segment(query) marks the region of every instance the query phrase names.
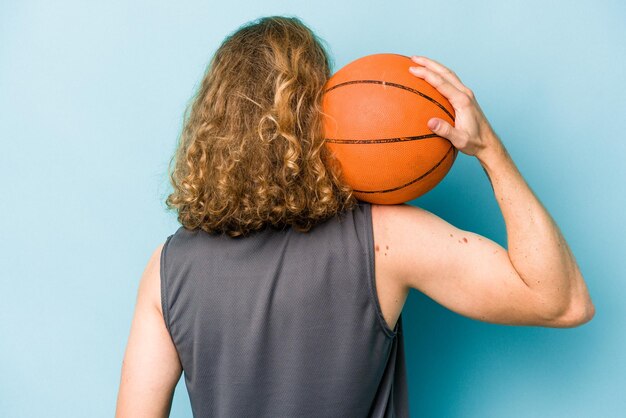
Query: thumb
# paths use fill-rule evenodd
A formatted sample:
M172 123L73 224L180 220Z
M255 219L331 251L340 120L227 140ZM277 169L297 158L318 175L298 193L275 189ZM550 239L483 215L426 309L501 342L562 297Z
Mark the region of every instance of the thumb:
M430 129L436 134L445 138L453 142L457 139L458 135L457 129L453 127L447 122L441 119L435 118L431 118L427 124Z

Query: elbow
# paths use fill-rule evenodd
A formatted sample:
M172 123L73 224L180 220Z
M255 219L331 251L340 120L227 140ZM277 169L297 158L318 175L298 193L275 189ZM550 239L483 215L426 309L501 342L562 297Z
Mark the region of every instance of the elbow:
M581 325L588 322L592 320L595 315L595 308L594 304L590 301L584 305L583 316L582 314L580 325Z
M559 314L554 315L553 326L565 328L571 328L580 326L591 321L595 315L595 307L593 303L584 280L579 273L571 288L572 292L567 305L563 310L563 306L558 310Z
M571 303L567 311L556 319L555 326L562 328L571 328L580 326L591 321L595 315L595 307L592 302L589 300L584 302L575 302Z

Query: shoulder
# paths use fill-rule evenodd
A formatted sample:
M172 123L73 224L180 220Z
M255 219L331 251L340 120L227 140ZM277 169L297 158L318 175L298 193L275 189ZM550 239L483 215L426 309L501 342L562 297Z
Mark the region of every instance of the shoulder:
M378 277L383 277L397 284L400 282L401 274L398 264L398 258L394 256L399 245L402 245L399 241L398 231L401 229L401 225L406 214L406 210L398 205L380 205L371 203L371 215L374 246L376 275Z
M385 239L399 241L402 239L411 238L418 239L424 234L414 234L421 231L425 232L431 230L439 225L444 224L450 225L434 214L422 208L404 203L403 204L385 205L371 204L372 221L375 231L378 232L378 236L384 237Z
M373 228L377 237L382 237L385 241L396 240L402 238L399 234L404 235L408 228L415 228L421 225L426 226L430 222L434 221L435 216L431 213L421 208L403 203L404 204L386 205L371 204L371 212Z
M422 208L404 203L393 205L371 205L373 235L377 254L385 255L376 258L378 268L391 278L403 282L407 282L407 274L419 274L416 270L425 269L435 261L438 250L436 247L437 237L458 230L434 214Z
M152 306L162 313L161 300L161 292L160 288L161 280L160 276L161 274L161 256L165 241L156 247L152 252L141 277L139 285L138 298L144 299Z

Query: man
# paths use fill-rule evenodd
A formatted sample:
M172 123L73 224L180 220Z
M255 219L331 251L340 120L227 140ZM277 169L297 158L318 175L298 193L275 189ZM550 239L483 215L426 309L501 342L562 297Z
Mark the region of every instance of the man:
M295 215L309 204L319 206L337 196L354 203L330 174L304 170L316 175L276 186L284 177L263 184L276 172L283 172L301 161L316 161L320 136L310 135L319 119L302 119L304 125L284 122L315 114L323 80L328 76L327 59L311 32L296 18L271 17L246 26L227 39L220 48L197 96L178 155L173 202L184 225L153 252L140 282L135 313L123 364L116 417L168 417L174 388L184 369L194 416L369 417L408 416L401 312L410 288L417 289L449 309L464 316L491 323L571 328L588 322L594 315L594 307L576 261L554 221L531 191L482 112L471 90L449 69L428 57L411 57L416 65L407 70L431 84L449 100L455 111L455 127L435 117L427 124L432 131L450 141L460 152L477 157L488 177L507 226L508 250L485 237L455 227L430 212L410 205L334 205L335 212L346 216L340 224L335 216L321 221L307 234L296 234L292 228L277 230L263 227L282 222L260 222L259 214L279 213L293 227L305 217ZM256 211L243 210L254 197L241 191L241 179L251 182L250 194L327 183L316 196L338 187L327 199L285 203L269 199L257 200ZM303 72L309 75L302 83L316 83L309 89L287 80ZM245 144L266 121L276 128ZM237 111L251 101L259 105L246 112ZM220 125L210 123L214 114L220 114ZM295 138L311 148L293 147ZM305 103L304 108L291 108L288 103ZM227 232L236 239L207 232ZM230 198L214 198L221 193L231 193ZM295 188L287 196L301 196ZM274 155L286 156L272 161Z

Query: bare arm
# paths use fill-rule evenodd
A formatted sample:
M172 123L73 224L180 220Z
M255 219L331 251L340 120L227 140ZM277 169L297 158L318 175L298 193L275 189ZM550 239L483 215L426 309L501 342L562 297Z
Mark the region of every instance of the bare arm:
M423 78L441 92L455 108L455 127L437 117L429 120L429 129L448 140L463 153L477 157L489 178L506 224L508 244L508 251L486 237L457 228L425 210L407 205L398 205L383 208L382 226L379 230L380 238L394 244L388 255L393 275L408 287L418 289L451 310L473 318L496 323L571 327L587 322L594 316L594 308L583 278L573 255L556 224L525 182L503 145L487 121L471 90L464 86L454 73L439 63L424 57L413 57L414 62L421 65L410 71L415 75Z
M506 149L497 136L490 133L487 142L487 146L476 154L491 183L506 225L508 253L512 264L525 284L539 294L553 311L550 315L555 317L562 316L574 321L578 318L591 319L594 314L594 307L587 288L574 256L554 220L531 190L518 170Z
M153 253L142 276L138 290L135 310L121 372L121 376L115 418L131 417L154 418L168 417L175 387L182 373L182 368L174 345L165 325L160 306L160 259L162 244Z

